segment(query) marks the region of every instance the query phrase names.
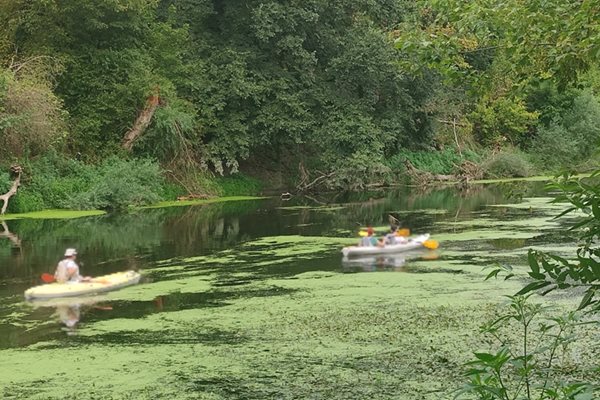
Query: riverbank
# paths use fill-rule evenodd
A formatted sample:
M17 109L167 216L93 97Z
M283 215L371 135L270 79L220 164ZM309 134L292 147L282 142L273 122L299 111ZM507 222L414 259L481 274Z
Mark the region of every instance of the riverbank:
M102 215L107 214L107 212L102 210L60 210L53 209L34 212L23 213L19 213L0 215L0 221L4 220L6 221L20 219L70 219ZM153 205L135 207L131 207L132 210L173 207L200 205L234 201L241 201L265 199L267 197L249 196L228 196L226 197L219 197L207 199L199 199L179 201L162 201Z
M108 213L102 210L79 210L57 209L48 209L33 212L15 213L8 213L4 215L0 215L0 219L5 221L25 218L38 219L68 219L101 215ZM202 199L178 200L170 200L160 201L154 204L143 206L130 206L129 209L145 209L199 205L223 202L233 201L256 200L268 198L270 196L259 196L234 195L230 196L215 197ZM519 182L539 182L550 181L556 177L552 176L533 176L524 178L512 178L476 180L470 182L475 185L484 184ZM451 187L459 184L459 182L441 182L440 185ZM580 178L588 177L592 174L579 174L575 177ZM396 186L388 186L388 188L393 188L404 187L407 185L400 185ZM271 193L277 193L272 188Z

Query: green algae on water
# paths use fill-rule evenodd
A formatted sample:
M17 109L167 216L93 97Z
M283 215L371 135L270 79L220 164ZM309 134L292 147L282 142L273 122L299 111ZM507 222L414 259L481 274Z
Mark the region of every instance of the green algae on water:
M168 207L191 206L217 203L235 201L239 201L262 200L268 197L244 196L230 196L228 197L218 197L210 199L197 199L193 200L173 201L164 201L153 205L138 207L140 209L163 208Z
M4 220L31 219L70 219L103 215L107 213L105 211L97 210L46 210L42 211L1 215L0 220Z
M325 398L330 399L369 398L449 400L464 379L464 363L472 359L472 351L488 347L478 328L484 322L496 318L506 305L505 295L519 291L526 268L526 247L552 246L560 237L540 237L544 230L555 231L555 225L539 215L508 207L509 221L494 219L495 210L459 225L433 221L426 227L441 244L439 251L409 260L396 272L342 273L340 248L357 242L359 237L268 236L230 245L227 250L192 253L157 262L145 268L150 281L109 294L115 311L91 313L83 317L74 335L24 348L0 351L0 395L10 398L57 399L67 398L128 399L204 399ZM514 262L517 279L484 281L485 268L501 260ZM576 344L581 365L593 365L597 351L583 351L592 339ZM151 310L140 314L127 314L126 308L145 307ZM557 306L576 305L574 299L561 299ZM535 218L530 230L520 220ZM165 303L158 307L153 300L163 297ZM66 376L73 385L63 385ZM21 319L17 307L13 317ZM570 249L562 242L564 252Z

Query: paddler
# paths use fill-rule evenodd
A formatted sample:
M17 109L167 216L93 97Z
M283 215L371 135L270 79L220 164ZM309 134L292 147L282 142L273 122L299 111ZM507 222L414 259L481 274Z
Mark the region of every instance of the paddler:
M397 232L399 228L396 226L392 225L391 227L390 225L390 232L385 235L384 240L384 244L387 245L394 245L399 243L398 239Z
M67 248L64 255L64 259L59 262L54 275L56 282L61 283L75 283L83 281L87 281L91 278L81 276L79 271L79 267L75 260L77 255L76 249L72 248Z
M376 245L377 244L377 240L374 236L374 230L373 228L369 226L367 230L367 236L362 237L360 243L359 241L359 246L368 247L372 247Z

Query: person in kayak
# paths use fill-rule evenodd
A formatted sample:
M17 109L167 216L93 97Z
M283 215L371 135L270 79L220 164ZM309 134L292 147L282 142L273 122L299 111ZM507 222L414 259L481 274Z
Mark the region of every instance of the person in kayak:
M383 240L383 244L387 246L387 245L391 245L398 244L398 242L396 232L398 231L398 227L393 225L391 226L390 227L390 231L384 236Z
M374 230L372 227L368 227L367 232L367 236L363 237L359 243L359 246L366 247L371 247L376 246L378 242L376 237L374 235Z
M57 283L75 283L89 280L89 277L82 277L80 274L78 265L75 261L77 254L76 249L72 248L67 248L64 255L65 258L58 263L54 276Z

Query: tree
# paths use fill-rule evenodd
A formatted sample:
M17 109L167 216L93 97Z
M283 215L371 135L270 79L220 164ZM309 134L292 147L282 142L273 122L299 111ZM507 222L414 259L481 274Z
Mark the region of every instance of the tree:
M394 33L401 54L400 61L405 69L416 73L426 73L433 69L450 87L464 89L470 96L470 101L463 104L462 115L470 115L469 120L474 123L474 132L485 144L490 137L504 136L527 147L532 136L519 141L515 136L532 133L537 123L533 113L538 109L523 109L527 96L527 88L532 82L549 81L563 90L569 85L577 82L579 76L593 65L600 51L600 28L594 23L600 15L600 11L593 1L499 1L428 0L419 2L420 8L416 19L405 21ZM494 121L485 121L486 110L493 110L500 120L508 121L512 126Z

